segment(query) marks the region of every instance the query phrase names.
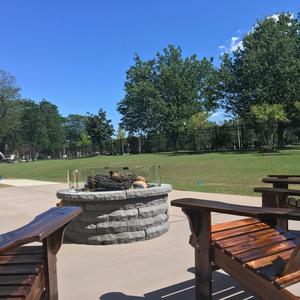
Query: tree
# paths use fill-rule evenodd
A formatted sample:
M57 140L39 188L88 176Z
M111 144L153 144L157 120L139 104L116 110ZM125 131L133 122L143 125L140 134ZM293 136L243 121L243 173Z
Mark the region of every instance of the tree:
M211 60L203 59L200 62L195 55L183 58L181 48L170 45L166 48L161 53L157 53L155 59L144 61L136 55L134 64L127 72L127 76L125 84L125 97L118 105L118 111L123 115L122 120L122 125L130 134L139 133L165 132L172 137L175 149L177 149L179 133L184 129L189 118L194 114L202 110L215 108L215 103L216 96L214 88L216 73Z
M84 131L81 136L80 141L80 145L77 146L84 147L91 145L91 141L90 136L86 133L88 132Z
M75 114L71 114L66 118L64 123L65 127L66 138L68 141L69 146L72 148L83 146L88 144L87 134L86 129L86 121L87 117L82 115Z
M87 132L90 137L93 144L98 145L98 146L100 150L102 154L104 150L104 143L110 139L114 132L113 126L111 124L111 120L107 119L106 117L106 113L104 110L100 109L97 115L89 114L88 115L86 121L86 128Z
M295 120L299 125L300 121L300 101L296 101L295 104L295 116L294 118Z
M160 122L156 121L162 118L160 114L161 111L159 106L161 105L158 92L155 84L156 78L154 67L155 61L153 60L143 61L137 54L134 59L134 64L127 72L127 76L125 84L125 96L123 100L119 102L117 109L123 116L121 125L128 131L130 135L137 133L141 134L143 132L160 130Z
M274 141L277 127L279 122L287 122L288 120L282 104L269 104L265 103L261 105L253 105L250 109L250 116L253 117L254 121L259 127L259 131L263 137L264 143L268 150L272 150L275 146L275 142Z
M192 136L194 140L194 150L199 150L200 145L201 141L202 131L210 126L210 121L209 123L208 118L209 116L207 112L199 112L190 117L189 121L188 119L187 126L189 132Z
M63 149L64 141L63 119L58 111L58 107L52 103L43 99L39 104L39 108L42 120L43 120L43 124L46 128L46 132L47 138L48 143L44 145L43 150L46 154L53 154L59 150Z
M231 57L227 52L222 58L222 63L219 74L220 78L220 98L225 100L225 108L234 115L242 117L246 116L252 106L263 103L272 104L281 104L285 112L290 119L294 117L295 109L294 102L300 98L300 26L299 19L294 19L291 14L281 13L278 18L268 17L258 22L248 34L243 39L243 46L237 49Z
M22 101L18 100L13 101L8 101L7 103L6 112L4 116L0 120L0 151L6 151L9 153L13 153L21 148L22 144L22 136L21 123L20 116L21 118Z
M209 61L205 58L200 61L193 55L184 59L180 48L175 48L174 46L170 46L163 50L163 54L157 53L157 72L159 76L158 84L158 88L163 104L163 127L166 132L171 135L176 151L177 148L179 133L183 130L191 116L205 108L211 108L213 101L212 97L207 99L208 89L211 90L211 87L208 88L214 73L214 68L212 64L212 59Z
M43 154L44 156L53 155L63 148L64 142L64 133L62 123L63 119L59 114L57 106L44 99L39 103L37 103L31 100L22 100L21 117L22 143L35 160L39 155Z
M11 74L10 73L3 70L0 70L0 120L5 116L9 103L9 101L15 100L19 98L19 94L20 88L17 86L15 77Z
M124 147L127 143L126 138L126 134L124 129L120 126L119 126L117 134L117 138L119 141L122 155L123 153L124 155Z
M23 146L25 151L29 153L33 159L36 159L40 152L42 150L49 145L49 141L47 135L47 128L43 122L43 118L40 112L39 105L31 99L27 99L22 101L21 119L22 141Z

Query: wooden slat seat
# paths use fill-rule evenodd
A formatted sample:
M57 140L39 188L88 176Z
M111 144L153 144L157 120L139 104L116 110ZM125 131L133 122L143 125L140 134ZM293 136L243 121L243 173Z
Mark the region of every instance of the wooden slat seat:
M0 255L0 299L17 298L23 299L30 298L32 293L34 294L38 286L43 286L45 281L43 269L43 253L42 246L22 246ZM39 289L41 294L42 290L43 289Z
M277 276L281 273L285 264L299 241L298 237L291 232L286 232L279 227L272 228L268 225L255 218L248 218L242 220L227 222L217 225L212 225L211 234L212 245L218 248L229 256L247 267L257 273L271 281L277 280L276 274ZM278 280L281 283L281 287L289 285L294 282L294 278L289 276ZM272 266L273 272L267 272Z
M61 245L64 230L68 223L81 212L81 209L76 207L68 207L66 208L52 208L38 216L30 223L16 230L0 235L0 300L15 300L17 299L30 300L46 299L53 300L58 300L56 269L56 255ZM39 245L30 246L24 245L33 242L40 242Z

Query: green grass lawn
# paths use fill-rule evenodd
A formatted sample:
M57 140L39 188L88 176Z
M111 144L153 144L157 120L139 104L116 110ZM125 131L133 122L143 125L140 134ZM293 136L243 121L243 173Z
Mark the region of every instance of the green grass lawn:
M101 156L89 158L69 160L52 160L35 162L8 164L4 163L0 164L0 176L7 178L21 178L54 181L66 182L67 168L99 167L100 168L108 166L113 167L153 165L157 164L161 165L161 172L162 182L171 183L175 189L197 191L238 194L251 195L253 187L262 185L261 178L271 173L287 173L300 174L300 150L284 150L279 153L273 154L261 154L254 152L237 153L233 152L225 152L196 154L178 153L150 154L123 156Z

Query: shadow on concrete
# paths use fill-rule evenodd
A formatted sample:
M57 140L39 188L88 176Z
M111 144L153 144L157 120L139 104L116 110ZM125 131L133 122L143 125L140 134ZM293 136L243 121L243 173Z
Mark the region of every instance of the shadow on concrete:
M119 292L113 292L102 295L99 299L102 300L157 300L161 299L168 300L195 300L194 289L194 280L189 280L176 284L157 290L153 291L142 296L127 295L123 293ZM257 299L248 292L243 289L233 278L227 275L217 271L213 275L213 300L221 299L236 300L253 300Z

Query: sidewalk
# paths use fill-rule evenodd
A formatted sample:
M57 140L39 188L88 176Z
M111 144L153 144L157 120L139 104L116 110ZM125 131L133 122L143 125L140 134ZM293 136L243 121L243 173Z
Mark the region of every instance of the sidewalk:
M41 181L26 179L0 179L0 184L19 187L34 186L57 184L59 183L55 182Z

